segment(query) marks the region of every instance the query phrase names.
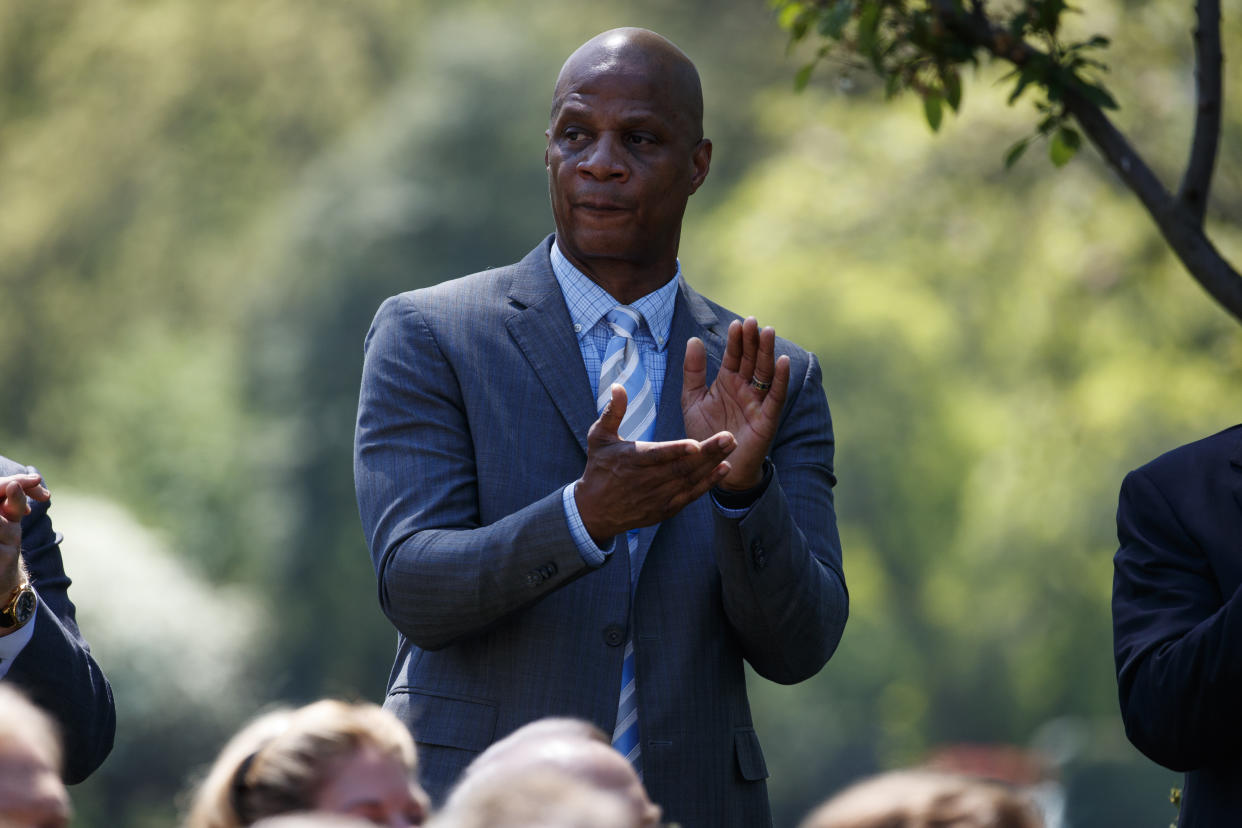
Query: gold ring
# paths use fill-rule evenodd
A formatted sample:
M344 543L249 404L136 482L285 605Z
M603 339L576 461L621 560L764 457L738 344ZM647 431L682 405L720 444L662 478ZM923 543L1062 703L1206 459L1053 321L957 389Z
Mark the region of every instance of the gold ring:
M771 386L771 382L765 382L753 377L752 378L749 384L753 387L760 391L767 391Z

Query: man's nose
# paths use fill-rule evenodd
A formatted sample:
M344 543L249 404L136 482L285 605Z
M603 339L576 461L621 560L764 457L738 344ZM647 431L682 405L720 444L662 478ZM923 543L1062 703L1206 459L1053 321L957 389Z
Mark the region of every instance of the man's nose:
M618 137L610 133L603 133L596 138L578 163L577 168L581 175L589 176L601 181L613 179L623 181L628 178L629 170L624 157L623 148Z

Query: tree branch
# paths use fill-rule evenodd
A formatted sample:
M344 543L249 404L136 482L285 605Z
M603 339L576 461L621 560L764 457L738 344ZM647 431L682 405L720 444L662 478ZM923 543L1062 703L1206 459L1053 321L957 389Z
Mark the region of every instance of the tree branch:
M1196 64L1196 117L1190 155L1178 195L1179 202L1202 224L1205 216L1221 128L1223 95L1222 72L1222 50L1220 38L1220 0L1199 0L1196 4L1196 27L1194 33Z
M1188 271L1215 300L1238 320L1242 322L1242 278L1221 255L1204 233L1201 215L1196 215L1180 200L1173 197L1098 106L1087 100L1072 86L1064 91L1064 100L1067 108L1103 157L1142 202L1168 244Z
M1182 198L1175 198L1097 105L1090 101L1070 81L1061 92L1065 106L1107 162L1143 204L1168 244L1188 271L1212 297L1233 316L1242 322L1242 277L1221 255L1204 233L1202 209L1192 210ZM965 13L950 0L933 0L933 7L944 25L965 41L1019 67L1035 59L1048 57L1027 43L979 17ZM1218 91L1215 116L1205 116L1202 108L1197 119L1191 168L1186 175L1205 201L1214 161L1220 115ZM1215 31L1216 80L1219 84L1219 0L1199 0L1200 23L1196 35L1196 46L1202 45L1207 63L1211 63L1212 35ZM1200 65L1200 97L1211 82L1210 71L1204 74ZM1212 132L1200 149L1201 128Z

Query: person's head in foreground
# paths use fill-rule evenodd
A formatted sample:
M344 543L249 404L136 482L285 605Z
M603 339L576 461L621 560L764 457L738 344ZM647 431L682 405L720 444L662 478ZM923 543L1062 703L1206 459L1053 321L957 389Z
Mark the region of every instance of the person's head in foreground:
M326 699L295 710L281 710L258 717L234 736L222 751L193 799L186 828L240 828L271 816L311 810L353 816L373 824L397 828L422 825L428 816L428 798L415 781L417 765L414 744L406 728L394 717L374 704L352 704Z
M253 828L370 828L371 823L358 817L315 811L302 811L265 818L253 823Z
M253 823L253 828L370 828L371 823L359 817L316 811L302 811L265 818Z
M635 813L633 804L616 792L602 789L578 776L559 768L538 765L528 768L515 768L503 774L492 774L464 789L462 796L454 796L444 810L430 824L429 828L638 828L644 824Z
M576 780L588 789L617 798L626 805L631 826L658 826L662 810L651 801L632 765L610 745L605 734L589 723L572 719L555 718L540 720L527 725L494 744L476 758L466 770L460 783L450 796L445 809L447 813L481 796L481 792L507 788L511 790L524 786L534 772L550 771Z
M28 700L19 690L0 683L0 826L7 828L59 828L68 824L71 811L68 794L60 776L62 758L58 732L51 718Z
M1020 795L1000 785L960 775L926 771L896 771L869 778L853 785L833 797L809 815L800 828L1042 828L1042 821L1031 803Z

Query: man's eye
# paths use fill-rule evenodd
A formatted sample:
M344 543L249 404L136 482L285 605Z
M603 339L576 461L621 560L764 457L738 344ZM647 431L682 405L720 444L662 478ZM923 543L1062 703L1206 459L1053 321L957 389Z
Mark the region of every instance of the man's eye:
M647 135L630 133L626 137L626 141L631 144L636 145L641 145L654 143L654 139Z
M564 131L564 136L567 141L574 142L580 141L585 139L587 135L583 130L571 128Z

